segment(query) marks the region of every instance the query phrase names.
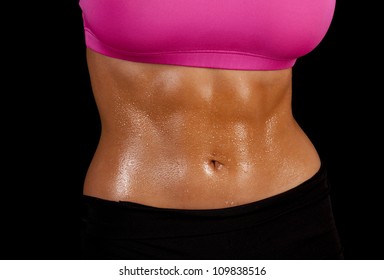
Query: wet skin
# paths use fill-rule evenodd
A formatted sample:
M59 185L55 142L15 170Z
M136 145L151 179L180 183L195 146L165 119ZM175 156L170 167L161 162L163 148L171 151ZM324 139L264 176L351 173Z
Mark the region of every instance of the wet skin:
M102 130L99 143L85 180L84 194L114 201L123 200L159 207L190 209L207 209L228 207L260 200L291 189L311 177L320 168L320 160L316 149L293 117L291 108L292 88L292 69L268 71L240 71L138 63L115 59L87 50L87 57L92 85L102 124Z

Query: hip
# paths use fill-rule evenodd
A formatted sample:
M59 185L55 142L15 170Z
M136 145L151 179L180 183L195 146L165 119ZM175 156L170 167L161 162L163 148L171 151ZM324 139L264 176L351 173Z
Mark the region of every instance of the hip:
M119 259L237 259L337 259L342 258L342 250L332 211L325 168L323 165L315 175L295 188L263 200L229 208L197 210L161 208L124 201L114 202L84 195L84 252L86 258Z
M319 170L321 162L316 150L308 139L301 140L294 142L282 145L276 144L272 150L266 149L257 143L245 145L241 148L223 149L219 146L203 145L201 143L187 142L182 146L166 145L154 148L149 145L113 145L101 141L88 170L84 186L84 194L112 201L129 201L157 207L192 209L218 208L235 206L261 200L286 191L295 187L309 179Z

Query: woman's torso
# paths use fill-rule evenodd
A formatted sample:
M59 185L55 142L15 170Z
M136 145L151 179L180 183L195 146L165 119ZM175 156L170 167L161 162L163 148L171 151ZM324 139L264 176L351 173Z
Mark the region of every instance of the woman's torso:
M292 69L264 71L225 70L129 62L101 55L88 49L87 53L88 65L94 94L101 118L102 130L99 143L85 180L84 194L114 201L129 201L158 207L195 209L228 207L264 199L292 188L313 176L320 167L320 160L315 148L293 117L291 108L292 88Z

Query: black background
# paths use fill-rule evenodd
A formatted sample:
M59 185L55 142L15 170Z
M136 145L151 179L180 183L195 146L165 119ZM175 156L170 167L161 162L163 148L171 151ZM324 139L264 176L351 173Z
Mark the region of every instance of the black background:
M81 197L82 185L87 168L97 144L100 128L96 107L92 96L85 59L85 49L81 14L77 0L57 1L23 6L24 15L19 14L4 27L7 42L3 47L2 119L3 179L1 186L1 238L3 246L0 252L0 259L80 259ZM313 52L299 59L294 68L294 81L293 110L297 119L314 143L327 166L331 184L334 211L347 259L383 259L384 247L382 221L383 205L381 191L384 185L381 176L382 163L381 108L379 98L382 93L382 78L377 67L379 56L377 50L376 36L369 36L367 30L374 33L374 19L362 7L345 0L338 0L334 19L325 38Z

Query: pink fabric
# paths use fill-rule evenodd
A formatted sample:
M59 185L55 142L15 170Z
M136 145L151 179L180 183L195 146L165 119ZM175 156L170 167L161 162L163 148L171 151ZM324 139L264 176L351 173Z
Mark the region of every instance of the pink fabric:
M251 70L269 70L289 68L293 66L297 58L310 52L321 42L329 28L334 14L335 0L80 0L84 23L86 44L88 48L110 57L138 62L154 63L213 68Z

